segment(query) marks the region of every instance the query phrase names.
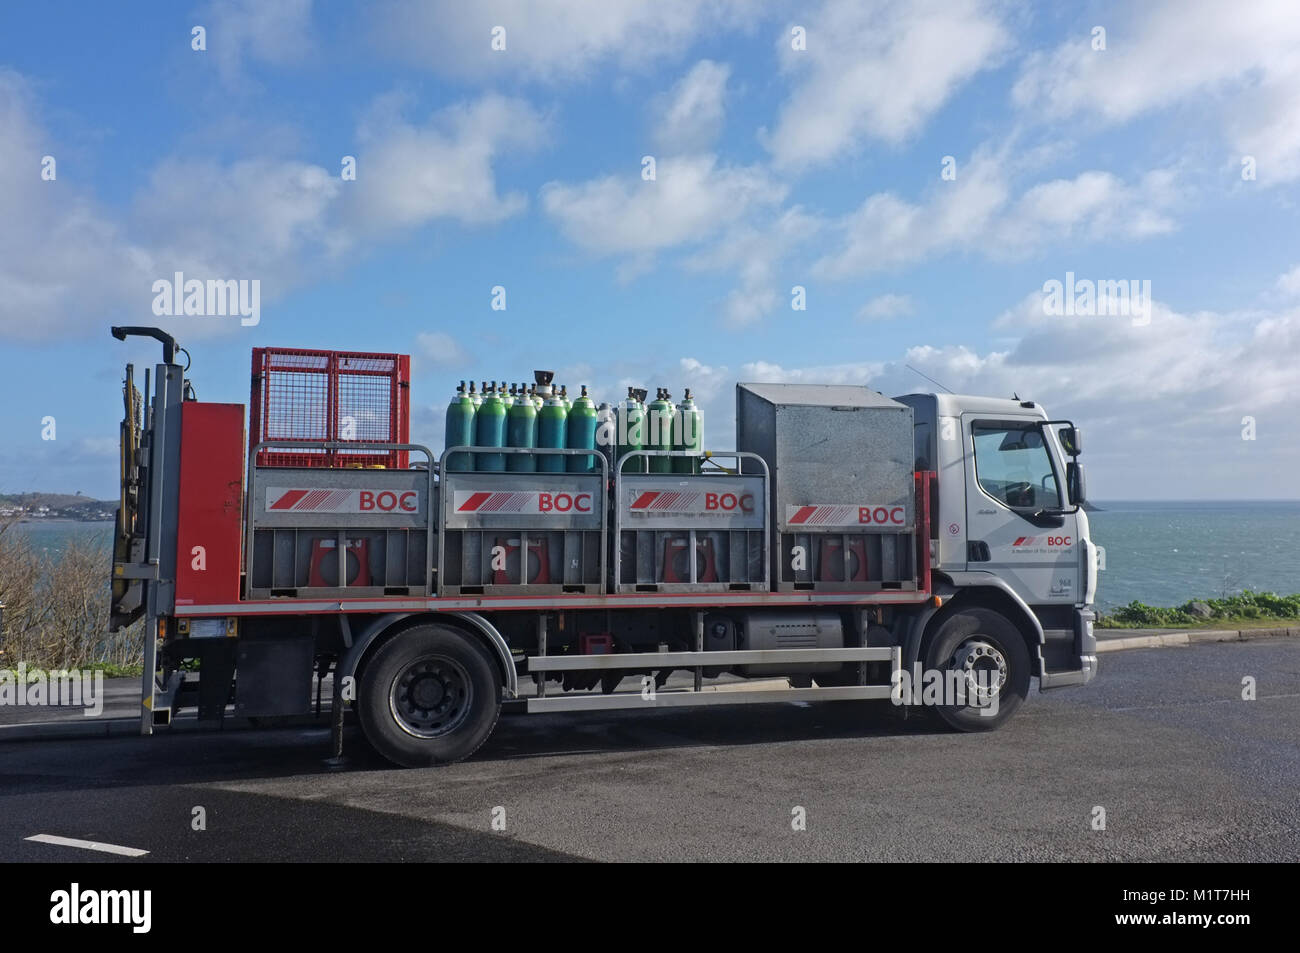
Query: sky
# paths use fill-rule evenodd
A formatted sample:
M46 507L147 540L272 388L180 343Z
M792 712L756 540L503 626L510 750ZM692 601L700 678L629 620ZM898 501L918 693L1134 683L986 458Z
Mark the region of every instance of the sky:
M632 385L694 391L703 404L706 448L732 448L736 380L864 384L890 395L933 389L1036 400L1084 429L1091 497L1109 499L1296 499L1300 493L1300 16L1294 0L1158 0L1062 4L969 0L833 0L804 4L720 0L315 2L308 0L86 2L0 5L0 494L37 490L115 497L122 368L161 360L155 342L112 340L111 324L163 326L187 348L199 399L246 403L251 347L281 346L412 354L412 438L441 450L444 409L459 379L528 381L535 367L613 403ZM185 279L258 281L257 315L156 315L155 281ZM1050 291L1070 277L1103 290L1055 308Z

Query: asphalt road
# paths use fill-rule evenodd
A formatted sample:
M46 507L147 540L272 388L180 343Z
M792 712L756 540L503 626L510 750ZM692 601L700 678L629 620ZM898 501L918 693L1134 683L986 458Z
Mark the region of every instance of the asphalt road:
M393 770L367 753L359 736L349 734L350 768L333 773L322 764L328 734L322 729L290 728L0 743L0 861L494 860L610 860L1297 861L1300 850L1300 641L1286 639L1109 653L1093 686L1036 694L1000 732L954 735L914 720L899 724L886 704L763 705L700 711L616 712L503 718L493 738L471 762L429 770ZM138 860L24 839L49 834L148 850ZM1257 679L1257 700L1242 701L1242 678ZM207 830L192 830L194 807L204 808ZM806 831L791 828L796 807L806 814ZM505 831L492 830L495 808L504 809ZM1097 807L1105 809L1106 830L1092 829Z

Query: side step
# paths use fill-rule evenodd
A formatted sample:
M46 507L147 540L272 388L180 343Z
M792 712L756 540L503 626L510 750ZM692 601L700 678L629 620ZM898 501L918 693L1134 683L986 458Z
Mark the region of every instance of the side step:
M790 689L765 689L733 691L657 691L649 695L632 692L610 694L572 695L527 698L528 713L541 712L687 707L711 705L767 704L863 699L889 699L892 688L888 685L862 686Z
M901 665L901 653L897 647L851 647L834 649L792 649L680 652L626 653L596 655L538 656L528 658L528 672L593 670L600 669L626 669L685 668L695 666L713 667L738 665L792 663L892 661L898 654Z
M528 713L539 712L657 708L871 699L889 699L892 694L892 678L890 684L776 689L702 689L699 673L703 668L738 665L889 661L892 673L901 669L902 653L899 647L852 647L833 649L798 649L625 653L603 655L537 656L528 659L529 672L596 670L648 670L668 668L697 668L696 689L649 692L578 693L555 696L538 695L525 700Z

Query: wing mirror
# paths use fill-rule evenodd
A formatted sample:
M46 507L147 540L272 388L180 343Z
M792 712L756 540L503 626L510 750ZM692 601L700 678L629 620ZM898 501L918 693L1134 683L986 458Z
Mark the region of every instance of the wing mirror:
M1086 479L1083 465L1074 460L1066 464L1066 478L1069 495L1072 503L1077 506L1082 506L1085 502L1087 497L1086 486Z

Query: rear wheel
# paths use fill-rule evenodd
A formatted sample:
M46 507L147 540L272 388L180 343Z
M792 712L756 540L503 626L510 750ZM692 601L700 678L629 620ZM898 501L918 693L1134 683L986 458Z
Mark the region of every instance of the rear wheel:
M930 706L944 723L958 730L968 732L994 730L1008 719L1027 696L1030 683L1030 664L1028 650L1019 629L997 612L983 608L969 608L957 612L944 621L931 639L925 658L925 673L938 672L943 675L944 702L959 701L964 703ZM959 688L955 698L949 698L951 685Z
M469 757L487 740L497 722L501 705L501 677L495 663L476 639L448 626L429 624L406 629L382 644L367 661L358 685L357 712L365 737L382 756L402 766L413 767L454 762Z

